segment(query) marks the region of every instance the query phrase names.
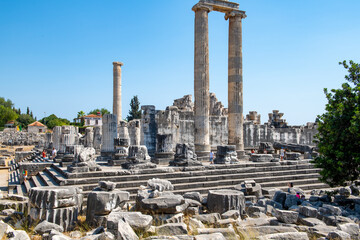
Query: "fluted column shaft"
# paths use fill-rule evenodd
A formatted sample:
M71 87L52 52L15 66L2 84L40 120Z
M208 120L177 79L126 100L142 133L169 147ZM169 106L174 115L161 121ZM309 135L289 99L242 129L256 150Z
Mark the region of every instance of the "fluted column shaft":
M195 150L199 157L207 156L210 150L209 127L209 109L210 105L209 98L209 50L208 27L208 13L212 10L209 6L199 3L192 8L195 13L195 21L194 66L194 95L195 99L194 120L194 136Z
M124 64L120 62L113 62L113 115L114 113L117 117L118 122L120 122L122 119L122 113L121 94L121 66Z
M225 18L229 20L229 41L228 64L228 145L236 145L236 149L239 155L243 154L244 150L243 135L243 77L242 54L242 19L246 17L245 13L242 11L234 11L226 14Z

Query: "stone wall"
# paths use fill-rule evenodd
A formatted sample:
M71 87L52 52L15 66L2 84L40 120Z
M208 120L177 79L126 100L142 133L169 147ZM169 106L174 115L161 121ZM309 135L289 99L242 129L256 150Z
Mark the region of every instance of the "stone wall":
M250 122L246 122L244 125L244 146L248 148L254 147L258 147L260 144L260 142L275 142L275 141L279 142L300 144L313 145L314 135L318 132L315 127L303 126L295 126L284 128L279 128L271 127L267 124L262 125L254 124Z
M45 140L44 134L35 133L21 132L8 132L2 131L4 132L0 132L0 143L4 144L5 145L38 145L44 142Z
M151 153L156 150L156 134L164 135L171 134L173 141L172 148L174 152L177 143L194 145L194 117L193 104L191 101L191 95L187 95L182 98L174 100L174 106L170 106L163 110L155 110L155 106L142 106L143 111L141 123L141 144L146 145ZM279 113L279 110L274 110L272 114L269 114L269 121L264 124L260 123L260 115L255 112L250 112L246 117L244 124L244 148L257 148L261 142L280 142L302 144L313 145L314 136L317 132L316 127L313 123L309 123L305 126L288 126L285 119L282 119L283 113ZM210 96L211 107L209 120L210 128L210 145L214 148L220 145L228 145L228 125L227 110L217 99L213 92Z

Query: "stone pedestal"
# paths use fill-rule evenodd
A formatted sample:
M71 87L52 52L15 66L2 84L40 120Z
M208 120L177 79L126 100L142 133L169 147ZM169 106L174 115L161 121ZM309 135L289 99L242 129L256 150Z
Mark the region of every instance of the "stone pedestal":
M171 134L157 134L157 146L155 154L155 159L152 160L152 162L162 165L169 165L169 162L173 160L174 159L173 144L172 146L173 140L173 135Z
M217 164L231 164L238 163L237 157L236 146L234 145L229 145L225 146L217 146L217 150L216 157L214 160L214 163Z
M201 161L198 160L193 147L188 144L177 144L176 147L176 152L174 157L174 161L170 162L170 165L173 166L200 166L202 165Z
M127 138L115 138L114 141L115 152L112 158L108 160L108 164L111 166L120 166L125 163L127 162L128 153L129 139Z
M208 13L212 10L211 6L202 3L198 3L192 9L195 13L195 40L194 47L195 45L194 68L194 93L195 105L194 112L195 116L194 121L194 136L195 150L198 158L204 158L208 157L210 151L209 128L209 109L210 105L209 84L209 55L208 32Z
M123 63L119 62L113 62L113 114L117 116L118 121L119 123L122 119L122 114L121 95L121 66L123 66Z
M139 146L140 144L141 135L140 130L140 120L134 119L136 120L131 120L128 124L128 130L130 141L130 145Z
M101 152L101 156L108 156L106 157L112 156L113 153L114 155L114 139L117 138L117 116L113 114L106 114L103 116L102 123L102 141Z
M233 11L226 14L225 18L229 21L229 40L228 63L228 145L235 145L239 156L238 157L242 156L244 152L243 133L243 78L242 55L242 19L246 17L245 12L241 11Z
M138 146L130 146L129 149L128 157L126 161L126 163L122 164L123 167L127 169L137 169L152 168L156 168L156 164L151 163L150 160L151 159L149 155L148 154L146 146L140 145Z

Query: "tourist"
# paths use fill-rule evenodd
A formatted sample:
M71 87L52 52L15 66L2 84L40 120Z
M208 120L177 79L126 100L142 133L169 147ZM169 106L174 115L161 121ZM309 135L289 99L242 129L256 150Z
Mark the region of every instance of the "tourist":
M252 156L255 152L255 150L253 149L251 149L251 154Z
M44 162L46 158L46 155L45 148L42 152L42 157Z
M285 153L285 149L282 147L280 151L280 160L283 161Z
M52 153L52 160L54 160L57 154L57 152L55 148L53 148Z
M293 183L291 182L289 182L288 185L288 191L287 189L288 193L291 193L291 191L293 187Z
M211 150L210 152L210 164L211 164L215 163L213 162L214 156L214 154Z
M24 176L24 181L28 180L27 179L27 177L28 173L27 170L24 170L23 174Z
M300 199L301 199L300 192L297 192L296 195L297 198Z

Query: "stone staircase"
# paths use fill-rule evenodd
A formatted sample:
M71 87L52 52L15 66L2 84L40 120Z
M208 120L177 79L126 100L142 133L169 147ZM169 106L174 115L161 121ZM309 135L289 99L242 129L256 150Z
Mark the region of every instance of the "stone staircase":
M82 187L85 197L93 188L97 187L99 181L111 181L116 183L116 189L129 191L131 195L131 200L135 198L137 191L141 185L145 185L149 179L156 178L165 179L171 181L174 186L174 193L181 194L191 191L197 191L206 196L209 190L216 189L233 189L234 185L239 184L245 180L254 180L264 188L278 188L286 191L288 182L293 182L294 186L301 188L307 193L314 189L325 189L330 187L318 180L320 169L315 168L308 159L299 161L286 161L279 163L270 162L266 163L243 162L239 164L229 165L208 165L201 167L191 167L187 168L177 167L160 167L153 169L144 169L137 172L131 173L118 167L103 166L103 170L98 172L78 173L69 173L65 167L60 167L59 163L54 163L43 171L32 177L22 184L19 184L16 170L10 173L9 182L13 187L11 193L21 194L26 195L32 187L45 186L50 186L69 185Z

